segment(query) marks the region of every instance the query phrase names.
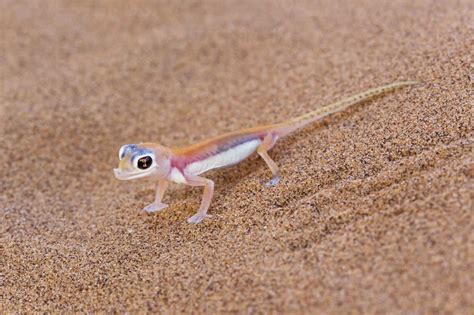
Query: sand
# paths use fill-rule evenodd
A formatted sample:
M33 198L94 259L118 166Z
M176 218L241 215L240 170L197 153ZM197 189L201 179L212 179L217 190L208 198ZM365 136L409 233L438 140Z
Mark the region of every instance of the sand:
M474 278L472 200L474 169L472 162L472 95L474 78L473 1L256 1L158 2L134 1L6 1L1 3L2 52L0 62L2 79L1 123L0 312L107 312L214 313L438 313L473 314ZM282 140L270 153L283 171L280 186L268 189L261 184L271 176L263 161L256 156L232 168L207 173L217 186L210 212L214 217L195 226L185 222L199 206L202 189L172 186L164 199L171 206L160 214L145 214L141 209L153 200L153 185L147 181L121 182L112 177L120 145L150 140L170 146L186 145L224 132L285 120L355 93L399 80L419 80L421 85L402 89L328 118Z

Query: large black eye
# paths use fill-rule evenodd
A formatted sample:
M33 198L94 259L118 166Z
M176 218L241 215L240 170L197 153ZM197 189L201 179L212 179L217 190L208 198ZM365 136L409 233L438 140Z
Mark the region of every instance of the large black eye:
M149 156L145 156L138 159L137 163L137 167L140 169L145 169L149 168L152 164L153 161L151 157Z

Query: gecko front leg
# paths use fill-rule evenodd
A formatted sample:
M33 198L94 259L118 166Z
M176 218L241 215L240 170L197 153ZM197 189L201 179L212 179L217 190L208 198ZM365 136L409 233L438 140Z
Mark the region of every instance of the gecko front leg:
M168 205L164 203L161 202L164 194L168 186L168 182L165 180L159 180L157 184L156 189L155 201L151 204L145 207L144 208L143 210L147 212L158 212L168 207Z
M196 224L202 221L205 217L211 217L207 213L213 196L214 190L214 182L211 180L203 177L197 176L186 175L186 184L190 186L204 186L204 190L200 207L195 215L189 218L186 222Z

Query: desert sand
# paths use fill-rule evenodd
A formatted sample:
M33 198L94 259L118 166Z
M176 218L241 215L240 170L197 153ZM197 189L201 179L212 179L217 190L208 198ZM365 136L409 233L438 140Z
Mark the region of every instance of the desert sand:
M0 271L0 312L78 312L241 313L410 313L473 314L474 271L472 208L474 168L472 162L472 95L474 78L473 1L154 1L6 1L1 4L2 53L0 57L1 76ZM216 193L209 212L214 217L194 226L185 221L199 206L202 189L173 185L163 200L170 205L163 213L147 214L140 210L154 199L153 183L144 181L122 182L115 179L112 170L117 164L120 145L151 140L169 146L182 146L229 131L283 121L372 87L403 80L416 80L422 83L371 100L314 124L282 140L270 153L282 170L281 184L271 189L261 184L271 176L263 161L256 156L232 168L207 173L216 183Z

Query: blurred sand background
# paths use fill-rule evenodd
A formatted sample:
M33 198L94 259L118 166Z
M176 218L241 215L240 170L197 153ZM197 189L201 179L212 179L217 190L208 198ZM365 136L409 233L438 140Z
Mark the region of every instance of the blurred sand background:
M0 312L63 311L119 311L260 313L265 312L307 313L473 313L473 235L472 92L474 76L473 1L154 1L2 1L1 6L2 53L0 57L1 76L0 201ZM171 146L185 145L228 131L284 120L369 88L400 80L419 80L424 84L403 89L319 122L279 142L271 153L283 172L280 186L268 190L260 182L271 177L261 158L254 157L236 167L207 174L216 182L216 193L210 211L215 217L196 226L185 223L199 206L202 190L172 186L164 200L171 206L160 214L146 214L140 209L153 200L153 184L146 182L121 182L112 177L120 145L151 140Z

